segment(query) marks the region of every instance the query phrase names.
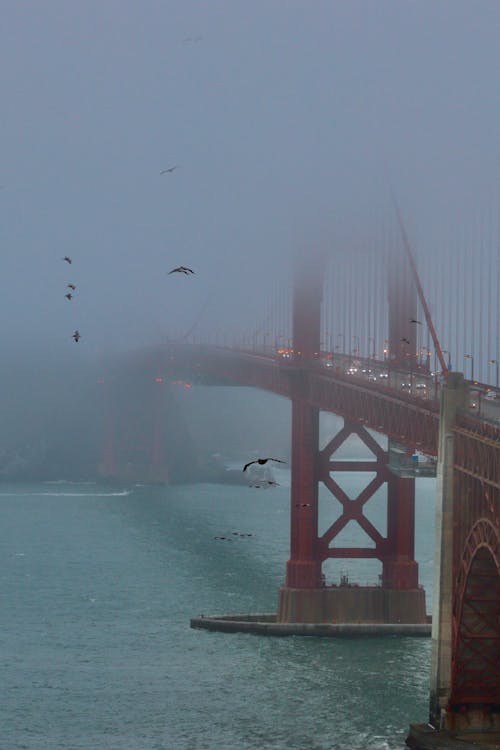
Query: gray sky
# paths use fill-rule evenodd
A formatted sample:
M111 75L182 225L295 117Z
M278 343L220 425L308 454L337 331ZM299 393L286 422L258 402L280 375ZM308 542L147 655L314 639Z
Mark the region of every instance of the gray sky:
M0 33L0 87L2 91L0 189L0 328L4 344L34 345L71 357L154 342L173 331L188 329L208 298L205 317L218 327L226 317L242 328L257 317L259 308L295 246L314 241L337 223L347 235L371 216L390 212L386 183L392 182L417 240L432 254L432 226L443 211L452 224L457 211L464 222L485 202L492 205L497 188L499 113L499 2L481 0L325 2L212 0L208 2L115 0L55 1L3 0ZM166 276L166 271L181 263L196 269L196 277ZM68 280L78 284L77 297L69 304L63 297ZM69 336L76 327L84 336L77 352ZM160 177L160 170L179 163L176 172ZM67 253L75 260L71 268L60 259Z

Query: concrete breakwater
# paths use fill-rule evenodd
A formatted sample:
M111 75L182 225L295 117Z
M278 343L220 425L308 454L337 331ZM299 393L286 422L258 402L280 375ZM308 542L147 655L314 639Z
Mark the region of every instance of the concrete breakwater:
M190 619L191 628L223 632L246 633L274 636L290 636L294 635L324 637L337 637L397 635L428 637L431 635L431 623L410 624L406 623L285 623L277 622L276 614L267 614L260 614L199 615Z

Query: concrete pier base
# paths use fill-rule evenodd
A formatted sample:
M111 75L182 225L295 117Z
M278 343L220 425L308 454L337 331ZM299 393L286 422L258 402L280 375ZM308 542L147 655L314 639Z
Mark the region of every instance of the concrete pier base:
M284 623L278 622L275 614L234 614L230 615L200 615L191 619L190 624L191 628L230 633L247 633L256 635L277 636L344 637L390 636L429 637L431 630L431 624L373 623L304 623L296 622Z
M280 589L277 620L280 623L307 623L398 624L428 624L425 606L425 593L423 588L409 589L390 589L379 587L349 586L340 586L315 589L295 589L284 587Z

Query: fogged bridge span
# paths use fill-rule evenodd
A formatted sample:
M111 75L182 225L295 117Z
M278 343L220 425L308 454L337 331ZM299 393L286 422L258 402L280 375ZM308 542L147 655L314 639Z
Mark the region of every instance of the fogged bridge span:
M500 391L498 386L497 283L494 289L495 259L490 262L490 298L483 295L480 327L467 321L460 341L461 315L436 323L404 231L403 247L384 262L365 262L365 275L350 272L341 279L337 263L334 282L330 283L324 256L296 266L289 306L281 291L263 326L227 340L174 341L127 355L119 369L148 382L152 397L151 462L167 476L169 460L161 446L161 387L167 382L180 380L188 385L234 385L265 389L292 401L290 553L276 618L277 623L409 623L426 625L425 595L418 581L418 566L414 558L415 476L437 473L437 547L430 713L432 724L455 727L468 722L484 732L497 728L500 711L500 618ZM325 587L321 567L327 558L376 558L382 564L381 587ZM340 506L340 514L323 534L318 535L318 485L323 482ZM364 515L364 506L384 483L387 487L387 532L382 534ZM334 458L337 450L352 433L357 435L373 455L373 460L344 461ZM369 471L374 477L356 498L348 497L336 481L343 471ZM319 411L329 411L344 418L344 427L323 446L319 445ZM370 540L365 547L341 547L335 540L349 522L358 523ZM113 453L109 443L103 454L103 473L113 474ZM388 436L388 451L382 449L369 430ZM441 303L437 311L453 313L453 302ZM442 349L440 329L444 330L446 349Z

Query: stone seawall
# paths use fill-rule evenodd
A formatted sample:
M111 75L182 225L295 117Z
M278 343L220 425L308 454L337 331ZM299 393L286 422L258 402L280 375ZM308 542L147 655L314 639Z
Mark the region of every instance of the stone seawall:
M201 615L190 619L190 627L195 628L221 632L245 633L274 636L290 636L294 635L324 637L380 636L395 635L429 637L431 633L431 623L422 624L394 623L286 623L277 622L276 614L233 614L231 615Z

